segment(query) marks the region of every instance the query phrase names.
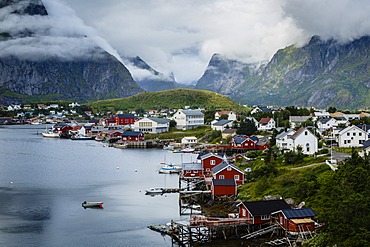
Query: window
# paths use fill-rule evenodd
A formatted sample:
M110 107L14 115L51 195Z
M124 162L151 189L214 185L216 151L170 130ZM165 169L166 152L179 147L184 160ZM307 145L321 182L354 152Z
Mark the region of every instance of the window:
M231 166L228 166L227 169L227 171L231 171L232 170Z
M350 133L347 133L347 136L350 136Z
M359 136L362 136L362 133L360 131Z
M270 219L270 215L262 215L261 218L261 220L266 220Z
M234 180L239 180L239 175L234 175Z
M246 214L246 209L243 208L242 211L242 216L244 216L245 218Z
M206 172L209 172L210 170L210 168L206 168Z
M224 179L224 175L220 175L219 178L220 179Z
M353 136L356 136L356 134L357 133L353 132Z
M308 135L308 133L309 132L305 131L305 135Z
M215 160L211 160L210 163L211 165L215 165L216 161Z

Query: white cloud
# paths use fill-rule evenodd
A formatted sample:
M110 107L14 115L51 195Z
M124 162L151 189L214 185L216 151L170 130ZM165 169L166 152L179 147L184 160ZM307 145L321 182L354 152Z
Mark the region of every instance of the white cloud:
M12 28L16 30L23 28L48 30L44 36L44 42L55 42L50 38L63 37L59 40L75 44L80 36L87 35L81 39L85 47L80 51L73 51L74 54L85 52L88 47L88 41L96 43L118 57L116 51L127 56L139 56L156 70L168 74L173 71L178 82L189 82L199 79L213 54L218 53L224 56L246 62L258 62L270 59L278 49L283 48L294 43L303 44L313 35L319 35L325 38L333 37L345 41L370 34L370 2L366 0L214 0L91 0L65 0L61 2L57 0L43 0L50 15L51 24L41 21L36 16L26 20L14 19L3 22L1 9L0 14L1 25L0 30ZM137 71L136 79L146 75L143 71ZM53 44L49 44L49 50L54 49ZM63 46L62 42L56 42L59 46ZM66 9L65 2L71 7Z

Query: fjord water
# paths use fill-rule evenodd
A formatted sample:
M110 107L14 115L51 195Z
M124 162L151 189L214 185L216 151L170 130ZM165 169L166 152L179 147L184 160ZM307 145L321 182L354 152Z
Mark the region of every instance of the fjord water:
M66 139L51 139L42 137L41 132L45 129L44 125L21 125L17 126L0 126L0 246L172 246L171 239L148 229L148 225L164 224L172 220L187 219L179 216L178 194L168 194L161 196L146 196L144 189L152 187L178 187L178 174L158 174L158 170L161 166L160 162L164 160L175 163L195 161L196 154L181 154L155 149L118 149L109 147L95 141L74 141ZM104 201L104 209L83 209L81 203L85 201Z

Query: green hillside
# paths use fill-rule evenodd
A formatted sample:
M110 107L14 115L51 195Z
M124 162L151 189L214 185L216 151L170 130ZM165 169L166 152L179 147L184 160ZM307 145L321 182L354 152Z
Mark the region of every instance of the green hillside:
M198 107L215 110L223 110L244 111L249 110L245 107L236 103L229 98L213 92L203 90L185 89L173 89L157 92L147 92L141 93L125 98L104 100L88 103L87 106L95 110L104 112L109 111L115 112L119 110L121 111L143 109L148 110L153 109L176 108L174 109L183 108L188 105L192 108L198 108Z

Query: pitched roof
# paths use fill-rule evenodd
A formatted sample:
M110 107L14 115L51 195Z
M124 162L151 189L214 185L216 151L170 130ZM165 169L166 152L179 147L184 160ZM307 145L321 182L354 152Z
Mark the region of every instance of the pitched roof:
M219 121L213 124L214 125L218 126L222 126L230 123L234 121L230 120L226 120L222 119L224 120L219 120Z
M202 160L213 156L217 157L221 159L222 159L224 158L220 155L211 153L204 153L206 154L199 155L198 158L202 159Z
M262 118L259 123L262 124L268 124L270 122L271 118L267 117L266 118Z
M161 124L165 124L170 122L170 120L166 118L161 118L153 117L149 117L151 118L147 118L153 121Z
M258 201L242 202L245 206L253 216L264 215L268 215L274 212L285 209L290 209L290 206L285 202L287 201L280 199L282 200L274 200Z
M221 163L216 165L216 166L212 168L212 173L215 174L216 174L225 169L229 166L241 173L244 174L243 171L242 171L237 167L235 165L231 164L226 161L222 161Z
M352 126L349 126L344 129L338 132L340 133L337 134L341 135L352 129L355 129L364 133L368 133L367 132L354 125L350 125Z
M234 179L212 179L213 186L236 186L236 183Z
M134 115L132 114L117 114L116 116L119 118L134 118Z
M333 118L321 118L317 121L323 124L325 124L331 120Z
M368 140L364 142L362 148L363 150L367 149L370 145L370 140Z
M234 134L236 131L236 129L228 128L230 129L226 129L221 133L228 134Z
M138 136L143 133L139 131L124 131L122 134L123 138L125 136Z
M204 114L199 110L180 110L186 115L191 115L195 116L200 115L204 116Z
M280 211L285 215L285 217L288 219L296 219L300 218L315 217L316 215L314 211L310 208L303 208L299 209L284 209Z
M182 166L182 170L185 171L189 171L193 170L196 171L194 170L200 171L198 170L203 170L203 167L201 163L183 163Z

